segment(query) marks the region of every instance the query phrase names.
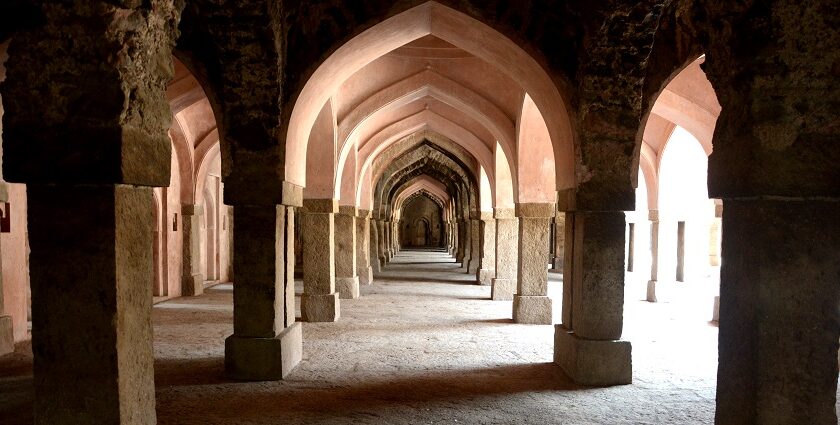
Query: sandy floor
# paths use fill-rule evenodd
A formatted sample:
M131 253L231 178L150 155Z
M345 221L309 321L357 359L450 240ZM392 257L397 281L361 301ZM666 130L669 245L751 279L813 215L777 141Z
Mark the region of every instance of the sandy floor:
M502 423L625 424L712 424L715 392L717 328L709 324L711 291L706 287L688 287L676 292L671 303L650 304L639 300L645 294L642 284L628 278L625 338L633 342L634 385L605 388L587 388L574 385L552 362L554 327L511 324L511 302L489 301L490 288L472 284L468 275L454 274L457 265L442 252L403 252L373 286L363 287L360 300L342 300L341 321L327 324L304 324L304 359L287 381L250 383L229 381L223 377L223 339L232 332L232 286L219 284L200 297L175 299L156 305L154 312L158 423L165 424L266 424L287 423L360 424L449 423L488 424ZM21 343L16 354L0 358L0 423L31 423L31 348ZM551 275L550 294L559 298L561 288L560 275Z

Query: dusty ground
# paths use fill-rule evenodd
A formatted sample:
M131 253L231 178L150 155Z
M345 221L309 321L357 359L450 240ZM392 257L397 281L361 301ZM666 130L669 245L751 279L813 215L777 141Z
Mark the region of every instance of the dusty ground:
M471 284L469 276L453 273L457 265L442 252L403 252L373 286L362 287L362 298L342 301L342 317L338 323L304 324L304 359L287 381L250 383L228 381L223 375L223 339L232 332L232 286L220 284L200 297L175 299L157 305L154 310L157 400L157 417L160 424L271 424L285 423L349 424L463 423L472 424L518 423L607 424L706 424L713 423L717 328L707 322L710 311L708 287L686 288L682 297L697 308L688 308L675 296L672 303L651 304L638 300L645 294L641 284L628 283L625 338L633 342L634 385L606 388L585 388L574 385L552 362L554 327L511 324L511 302L489 301L490 288ZM31 423L31 355L27 344L20 344L16 354L0 358L0 424ZM552 274L551 296L560 295L559 276Z

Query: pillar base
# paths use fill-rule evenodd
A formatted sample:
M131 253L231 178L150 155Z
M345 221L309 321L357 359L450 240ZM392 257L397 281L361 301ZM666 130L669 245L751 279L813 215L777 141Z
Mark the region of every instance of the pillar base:
M359 298L360 294L359 281L359 277L357 276L355 277L346 277L336 278L335 283L336 290L339 294L339 298L344 299L354 299Z
M301 298L302 320L308 322L334 322L338 320L340 316L340 304L338 292L326 295L313 295L303 294Z
M715 296L714 299L713 309L712 316L712 321L717 322L719 323L720 309L720 296Z
M493 278L491 281L492 285L491 290L491 300L501 300L508 301L513 300L517 284L516 280L511 279Z
M231 335L225 341L225 372L227 377L238 380L255 381L283 380L298 364L302 358L302 328L299 322L295 322L274 338L253 338Z
M182 286L181 291L183 296L195 296L202 295L204 287L203 285L204 281L204 276L201 274L196 274L194 275L186 276L182 276L182 280L181 282Z
M14 352L15 347L14 343L13 324L11 316L0 316L0 355L3 355Z
M589 340L578 337L575 333L570 331L562 325L555 325L554 363L560 366L577 384L595 386L604 386L632 384L632 348L630 341L610 340Z
M530 296L514 295L513 300L513 320L515 323L528 324L543 324L548 325L552 324L552 300L547 296Z
M369 285L373 284L373 267L368 267L359 271L359 283L362 285Z
M656 289L657 281L651 280L649 280L647 284L647 291L646 300L649 302L657 302Z
M479 268L479 261L476 259L471 259L468 263L466 270L467 273L477 275Z
M477 279L480 285L488 286L492 284L492 281L495 277L495 269L480 269L477 275Z

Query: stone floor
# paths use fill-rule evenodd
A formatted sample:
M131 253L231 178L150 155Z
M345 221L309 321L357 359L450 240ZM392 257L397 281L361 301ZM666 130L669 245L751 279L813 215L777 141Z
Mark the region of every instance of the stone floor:
M670 303L643 303L644 287L628 278L625 337L633 342L634 385L605 388L589 388L573 385L552 362L553 326L511 324L511 302L489 301L490 288L474 285L466 274L457 274L453 260L441 252L402 252L372 286L363 287L360 300L342 300L342 317L338 323L304 324L304 359L288 380L280 382L232 382L223 377L223 339L232 332L232 286L219 284L200 297L175 299L156 305L154 315L158 423L165 424L349 424L463 423L472 424L518 423L609 424L708 424L713 422L715 388L717 328L707 322L711 307L705 299L709 288L686 289ZM31 423L31 347L20 343L15 354L0 358L0 424ZM559 298L561 288L560 275L551 275L550 294ZM688 309L688 302L702 305Z

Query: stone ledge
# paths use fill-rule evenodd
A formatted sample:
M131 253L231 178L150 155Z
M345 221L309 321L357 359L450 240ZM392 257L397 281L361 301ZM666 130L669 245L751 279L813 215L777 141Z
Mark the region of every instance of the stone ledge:
M554 363L561 367L575 382L582 385L601 386L623 385L632 383L632 347L629 341L611 340L589 340L581 338L562 325L555 325Z
M303 207L303 188L300 186L287 181L282 181L282 193L281 197L283 205L295 207Z
M302 326L296 322L273 338L251 338L232 335L225 340L225 375L232 379L252 381L259 381L278 380L286 378L302 359Z
M353 206L339 206L338 209L338 214L346 216L355 217L357 216L358 210Z

